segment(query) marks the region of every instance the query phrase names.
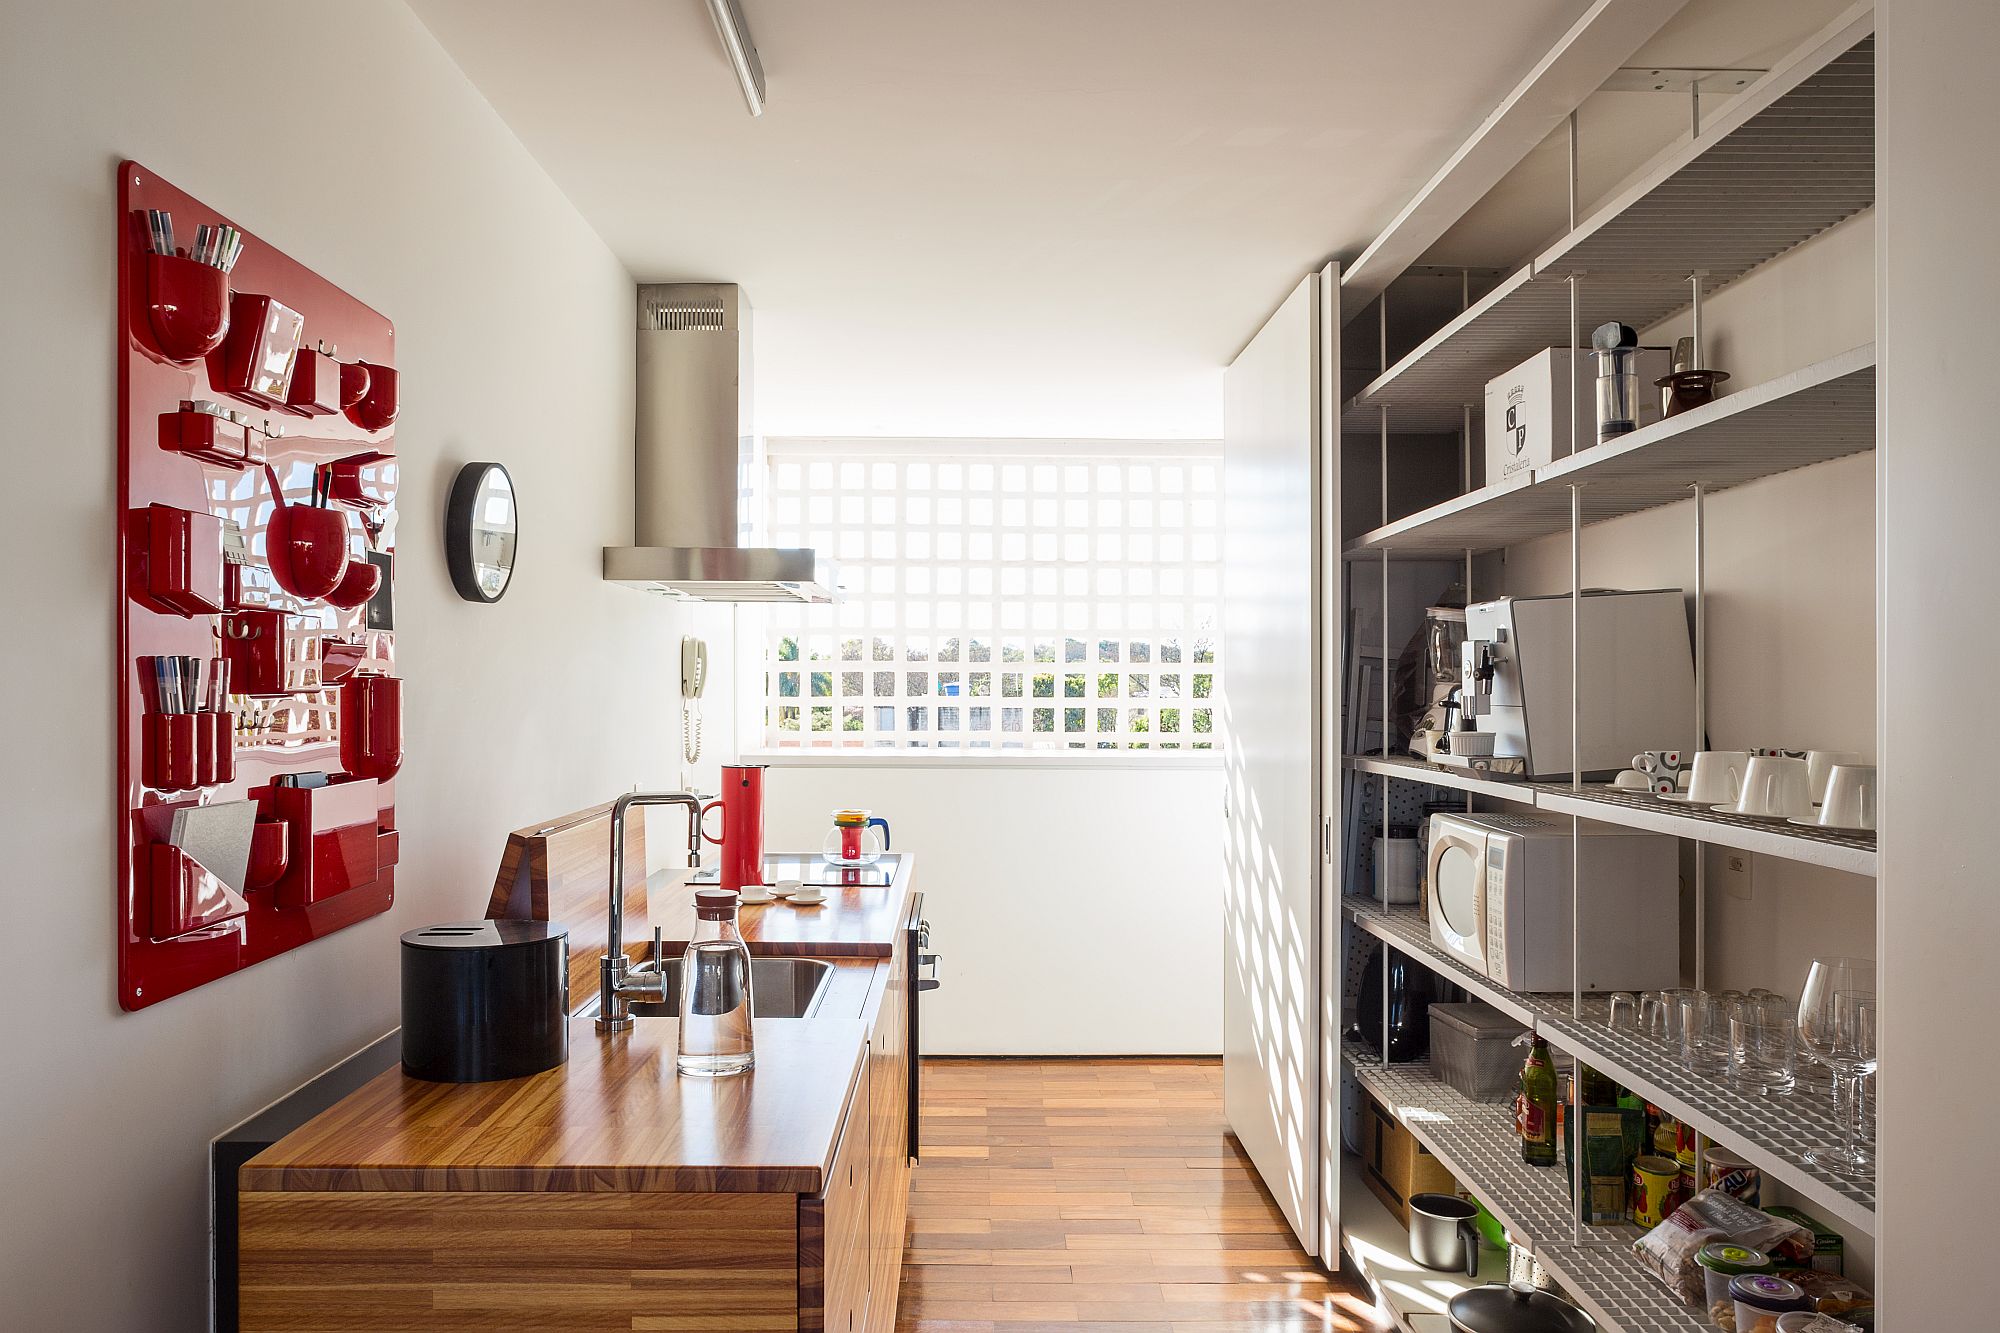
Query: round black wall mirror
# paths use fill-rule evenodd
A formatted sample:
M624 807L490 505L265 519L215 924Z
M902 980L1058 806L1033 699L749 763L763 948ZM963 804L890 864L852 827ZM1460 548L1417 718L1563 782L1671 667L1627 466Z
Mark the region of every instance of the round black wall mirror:
M447 503L445 533L447 564L455 589L466 600L483 603L498 602L509 584L517 555L519 518L515 490L505 466L490 462L471 462L462 467L452 484Z

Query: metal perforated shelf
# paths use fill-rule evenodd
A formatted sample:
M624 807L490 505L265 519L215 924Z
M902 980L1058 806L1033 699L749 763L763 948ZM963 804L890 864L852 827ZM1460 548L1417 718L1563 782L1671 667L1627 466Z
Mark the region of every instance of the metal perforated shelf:
M1688 304L1690 272L1702 270L1708 288L1722 285L1873 204L1874 185L1874 39L1850 25L1742 93L1697 136L1670 151L1589 217L1348 400L1343 412L1342 430L1374 431L1386 405L1392 432L1455 432L1467 406L1480 410L1485 382L1545 347L1571 345L1570 275L1577 275L1577 327L1584 330L1613 319L1644 329Z
M1456 556L1467 550L1486 551L1569 530L1572 485L1581 485L1580 518L1587 525L1687 499L1697 481L1715 492L1775 474L1873 449L1875 436L1875 354L1872 345L1852 350L1651 425L1611 442L1590 447L1532 474L1532 479L1474 491L1363 534L1345 546L1348 559L1389 554L1428 558Z
M1860 875L1875 876L1879 864L1874 833L1849 833L1723 814L1705 808L1671 805L1649 795L1592 784L1578 791L1566 783L1503 782L1409 757L1348 757L1344 762L1349 769L1442 787L1465 790L1538 808L1556 814L1575 815L1606 823L1701 841Z
M1625 1333L1692 1333L1710 1328L1641 1265L1629 1247L1641 1232L1633 1226L1586 1226L1578 1245L1563 1168L1533 1168L1522 1161L1509 1107L1473 1101L1441 1081L1426 1061L1383 1065L1363 1047L1346 1044L1342 1052L1358 1083L1385 1104L1405 1127L1504 1225L1517 1242L1529 1248L1604 1328Z
M1365 1048L1349 1042L1342 1050L1359 1083L1393 1113L1514 1236L1531 1244L1571 1235L1571 1209L1562 1167L1539 1168L1523 1163L1510 1105L1476 1102L1442 1082L1427 1061L1384 1065Z
M1839 1222L1874 1234L1876 1198L1874 1179L1851 1180L1833 1175L1805 1162L1805 1154L1816 1146L1837 1142L1839 1130L1825 1095L1805 1090L1780 1100L1739 1093L1724 1080L1689 1074L1666 1043L1611 1029L1605 1021L1608 999L1586 995L1580 1017L1572 1013L1572 997L1566 994L1525 994L1505 990L1444 954L1431 943L1427 924L1418 907L1386 907L1372 900L1350 896L1342 899L1351 917L1361 927L1520 1022L1533 1025L1557 1045L1701 1131L1724 1148L1740 1155Z

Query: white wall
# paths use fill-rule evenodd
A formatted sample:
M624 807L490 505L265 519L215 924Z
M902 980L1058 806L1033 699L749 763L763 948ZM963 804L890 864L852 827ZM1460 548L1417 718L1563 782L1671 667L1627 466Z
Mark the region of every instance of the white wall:
M1983 341L2000 289L1990 235L2000 202L2000 159L1979 149L1970 127L1992 125L2000 100L1989 72L2000 53L2000 8L1951 0L1882 0L1878 54L1881 396L1882 722L1882 1045L1880 1163L1882 1306L1894 1329L1990 1329L1990 1241L1984 1227L1945 1225L1994 1164L1993 1138L1978 1109L2000 1104L2000 1071L1984 1028L1993 1012L1994 944L2000 940L2000 894L1980 837L1994 825L1993 787L1974 751L1954 751L1954 725L1970 684L1977 699L1983 667L2000 655L1994 579L2000 567L2000 453L1994 449L1990 371Z
M684 616L599 579L599 547L630 536L632 289L628 276L410 13L380 0L317 7L225 0L195 6L74 2L7 5L0 24L0 275L0 362L12 421L0 440L18 491L1 532L8 620L5 901L14 936L0 990L8 1022L0 1194L0 1324L18 1329L189 1330L207 1326L205 1156L208 1138L397 1023L397 935L412 926L480 911L508 828L599 800L635 781L672 784L678 775L675 647ZM403 863L393 912L138 1014L119 1012L114 991L114 163L128 155L250 227L396 321L403 377L399 659L410 685L409 760L397 787ZM458 463L475 457L506 462L522 495L524 563L500 605L477 608L454 598L438 550L443 494ZM706 616L723 645L726 612Z
M1050 762L927 759L777 766L766 777L766 843L771 850L819 849L837 808L863 806L890 820L895 848L916 853L918 882L943 964L943 987L923 996L922 1043L924 1054L1214 1054L1221 1050L1222 770L1176 764L1147 767L1088 759L1067 767Z

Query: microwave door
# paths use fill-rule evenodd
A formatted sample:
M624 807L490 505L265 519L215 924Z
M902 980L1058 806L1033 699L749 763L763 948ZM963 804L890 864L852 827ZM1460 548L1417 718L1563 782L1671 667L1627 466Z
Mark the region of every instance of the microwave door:
M1483 841L1442 829L1435 831L1430 870L1433 893L1433 911L1438 937L1437 943L1478 972L1486 972L1484 944L1485 921Z

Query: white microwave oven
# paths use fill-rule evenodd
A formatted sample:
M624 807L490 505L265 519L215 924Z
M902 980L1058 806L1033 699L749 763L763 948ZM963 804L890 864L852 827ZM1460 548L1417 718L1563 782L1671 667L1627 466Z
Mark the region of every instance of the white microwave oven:
M1428 858L1431 942L1458 962L1515 992L1569 991L1573 988L1571 820L1539 815L1438 813L1431 816ZM1667 989L1680 985L1678 849L1674 838L1584 820L1581 824L1581 909L1576 915L1584 991Z

